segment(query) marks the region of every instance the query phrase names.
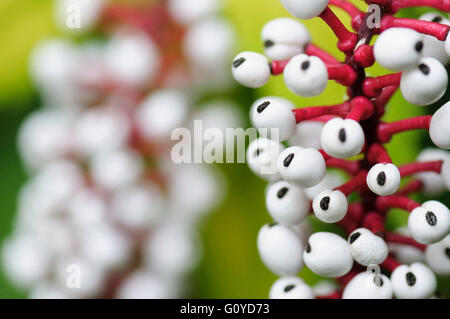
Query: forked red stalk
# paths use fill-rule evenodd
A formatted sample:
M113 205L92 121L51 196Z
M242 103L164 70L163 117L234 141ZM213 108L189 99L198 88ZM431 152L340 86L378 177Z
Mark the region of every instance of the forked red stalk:
M371 97L377 97L381 92L385 88L391 86L399 86L401 78L401 73L397 73L393 74L390 74L382 76L370 78L366 78L363 84L363 91L366 96Z
M345 53L349 54L355 47L357 42L358 42L358 38L356 34L349 31L346 28L339 19L330 8L326 8L319 16L322 20L326 22L338 38L338 49Z

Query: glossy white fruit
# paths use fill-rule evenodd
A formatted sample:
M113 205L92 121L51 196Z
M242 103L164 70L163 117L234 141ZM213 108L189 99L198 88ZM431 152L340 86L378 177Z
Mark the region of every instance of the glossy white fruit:
M325 232L317 232L310 237L303 254L304 261L307 267L320 276L333 278L342 276L348 273L351 269L353 264L353 260L350 247L346 241L336 234Z
M264 264L274 273L281 276L292 276L297 274L303 266L303 260L302 256L303 246L299 237L293 230L285 226L284 226L275 223L270 225L266 225L262 227L258 234L257 245L260 256Z
M286 149L281 153L278 162L278 171L281 177L288 182L303 187L310 187L316 185L325 178L326 170L325 160L320 152L311 148L306 149L294 146Z
M284 81L287 87L295 94L306 97L316 96L322 93L326 88L328 81L328 73L327 68L323 61L317 57L313 56L308 56L305 54L299 54L291 59L284 69Z
M448 82L448 75L446 69L438 60L428 57L420 59L420 60L415 67L408 70L402 73L400 87L402 94L407 101L413 104L421 106L429 105L439 100L446 93Z
M409 28L391 28L381 33L381 34L376 41L374 47L374 53L376 61L384 67L394 71L405 71L416 67L423 55L422 53L424 45L424 36L421 34Z
M265 48L264 50L265 54L269 59L278 61L290 59L294 56L304 52L305 48L311 41L311 37L305 26L297 20L290 18L280 18L269 21L265 24L261 32L261 39Z
M396 192L400 185L401 178L399 170L394 164L390 163L379 163L372 167L369 172L366 179L367 184L370 189L376 194L382 196L386 196L394 194Z
M321 134L321 144L326 153L337 158L348 158L359 154L364 146L365 140L364 132L359 123L353 120L349 119L334 118L326 123Z

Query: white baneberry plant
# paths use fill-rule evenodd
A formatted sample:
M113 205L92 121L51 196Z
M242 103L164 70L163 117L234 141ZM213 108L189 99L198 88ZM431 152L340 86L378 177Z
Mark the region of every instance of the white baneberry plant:
M2 247L2 265L9 279L33 298L174 298L188 295L185 279L197 264L201 253L197 224L220 202L223 192L219 172L204 165L176 165L171 162L171 130L183 126L189 127L194 119L204 119L212 127L233 127L235 123L225 123L241 116L228 101L210 101L204 108L194 109L195 100L207 92L213 95L216 88L227 88L232 81L225 76L231 60L234 34L229 24L218 16L220 0L206 0L193 3L189 0L151 1L139 7L128 4L111 4L98 0L59 0L56 15L65 15L67 6L73 4L81 8L82 31L93 30L104 35L104 40L83 41L82 45L75 45L67 38L45 41L34 50L31 59L31 76L42 94L45 107L34 111L24 122L20 130L18 144L23 161L31 176L20 192L14 230ZM196 48L204 58L195 60L192 52Z
M437 102L447 91L448 75L443 64L449 63L450 22L440 13L427 13L419 19L399 18L394 15L402 8L421 6L431 7L447 14L450 10L450 0L378 0L364 1L371 6L366 14L347 0L279 0L296 19L321 18L332 30L338 39L337 48L346 55L343 62L311 43L311 36L299 20L291 18L274 19L266 24L261 33L265 55L252 52L242 52L233 61L232 72L236 80L247 87L258 88L266 84L271 76L283 75L286 86L297 95L305 97L316 96L323 92L329 80L334 80L347 88L348 99L336 105L300 108L293 108L293 104L280 97L262 97L251 108L251 122L264 136L251 143L248 154L251 169L259 176L271 183L266 192L266 207L275 223L263 226L258 235L257 245L262 261L272 272L282 277L273 284L269 296L273 298L427 298L434 296L437 285L436 275L450 275L450 210L438 201L416 202L408 197L419 191L434 195L450 190L450 157L445 150L450 149L450 102L445 103L434 115L420 116L389 123L383 121L387 103L399 88L405 100L415 105L424 106ZM395 134L418 129L427 130L433 142L439 149L428 149L419 155L417 162L397 167L384 147ZM388 232L385 227L387 212L395 207L410 212L406 233ZM347 234L347 239L330 232L311 233L306 218L311 211L323 223L337 223ZM335 279L335 284L324 284L311 288L296 275L305 265L319 276ZM377 63L396 73L370 78L365 69ZM353 31L348 30L331 10L333 6L343 9L351 18ZM327 172L327 168L341 169L350 177L345 182ZM266 134L267 129L278 130L278 141ZM379 24L373 22L374 4L380 13ZM272 164L278 169L269 173L261 171ZM401 180L413 176L412 181L401 187ZM355 193L357 199L349 203L349 196Z

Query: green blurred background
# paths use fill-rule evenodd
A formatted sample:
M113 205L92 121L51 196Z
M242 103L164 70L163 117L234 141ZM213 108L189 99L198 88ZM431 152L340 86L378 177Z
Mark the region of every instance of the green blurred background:
M264 205L264 183L253 176L244 164L228 164L219 166L228 176L228 193L225 201L203 225L204 259L192 278L192 297L215 298L266 298L271 285L276 278L260 262L256 248L256 236L260 227L270 220ZM37 41L59 34L52 22L52 0L0 0L0 219L0 243L11 230L13 217L15 213L17 192L26 179L16 148L16 136L19 125L29 112L40 106L38 93L33 87L28 76L28 59L30 51ZM259 36L260 29L270 19L289 15L277 0L225 0L225 14L239 32L237 51L245 50L262 51ZM332 81L322 96L311 98L300 98L287 91L281 78L270 80L268 85L259 90L238 90L234 98L241 104L246 116L250 105L257 96L270 95L282 95L296 102L297 107L341 103L345 90ZM396 138L388 145L396 165L414 160L418 153L430 141L424 132L405 133ZM312 33L315 44L327 49L337 56L341 56L336 47L336 38L319 18L304 22ZM409 105L397 94L391 103L387 119L393 120L424 113L425 109ZM24 297L23 293L14 289L0 271L0 298ZM407 215L402 212L392 212L389 221L390 227L404 223ZM311 284L318 279L305 269L301 275ZM388 71L375 67L370 70L370 74L382 74ZM416 17L425 10L409 10L407 15ZM340 10L336 11L348 26L350 21ZM448 280L439 288L448 293ZM353 1L363 8L363 1ZM318 223L314 222L315 227L324 227ZM450 198L443 198L447 205Z

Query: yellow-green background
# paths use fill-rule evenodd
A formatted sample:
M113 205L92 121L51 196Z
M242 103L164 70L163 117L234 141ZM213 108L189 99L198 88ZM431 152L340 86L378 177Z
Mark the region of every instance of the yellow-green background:
M253 176L244 164L227 164L220 167L227 175L229 188L225 203L207 220L203 227L204 257L202 263L192 278L192 296L211 298L266 298L269 287L276 278L260 263L256 248L256 234L261 226L270 220L264 206L264 183ZM0 7L0 243L11 230L12 217L15 211L17 191L26 178L17 153L15 141L18 127L24 116L39 105L39 98L28 77L28 57L30 50L38 40L57 34L52 21L52 0L0 0ZM264 23L271 19L283 16L289 16L277 0L225 0L225 15L230 19L238 33L238 51L243 50L261 51L259 32ZM268 85L259 90L237 89L234 98L240 102L246 114L250 104L257 96L268 95L282 95L295 101L298 107L338 103L342 101L345 91L337 84L330 82L326 92L319 97L306 99L297 97L285 89L281 78L271 80ZM404 134L391 142L389 148L396 164L401 164L413 160L421 148L430 142L424 132ZM314 41L317 45L328 49L337 56L341 56L336 48L336 38L319 18L304 22L312 33ZM396 95L390 106L387 119L392 120L420 114L427 110L406 104L400 95ZM0 271L0 297L24 297L23 292L19 292L10 286ZM401 212L395 212L390 219L391 226L405 221L406 215ZM302 274L310 284L317 279L306 270ZM425 10L408 10L407 15L416 17ZM375 67L369 71L374 74L381 74L388 71ZM335 10L348 26L348 18L339 10ZM355 2L364 9L364 1L356 0ZM447 284L441 284L441 290L446 290Z

